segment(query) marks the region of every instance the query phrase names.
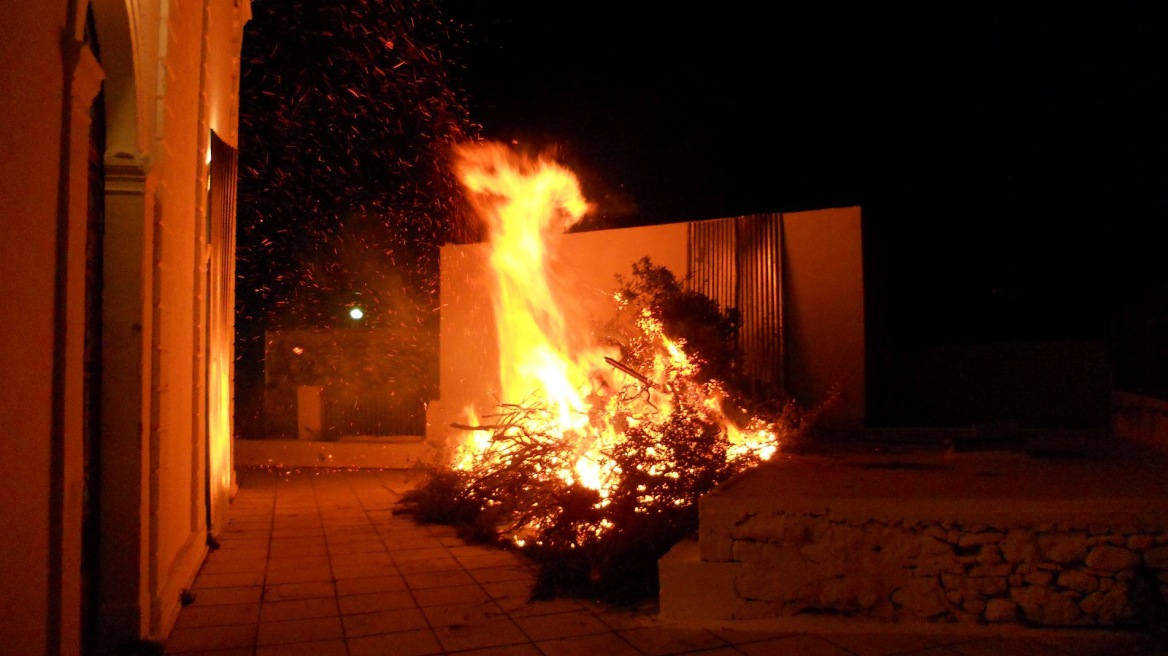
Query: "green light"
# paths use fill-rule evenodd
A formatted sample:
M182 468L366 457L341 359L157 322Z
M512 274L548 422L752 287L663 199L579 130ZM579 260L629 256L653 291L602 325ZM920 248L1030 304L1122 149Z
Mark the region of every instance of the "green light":
M354 307L349 310L349 316L354 320L360 320L363 318L364 314L363 310L359 307Z

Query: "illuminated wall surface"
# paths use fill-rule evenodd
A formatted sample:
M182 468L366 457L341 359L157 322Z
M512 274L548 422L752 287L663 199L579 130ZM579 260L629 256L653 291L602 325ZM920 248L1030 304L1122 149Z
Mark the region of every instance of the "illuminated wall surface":
M0 565L0 641L7 653L79 653L86 627L109 644L166 636L179 610L179 592L190 585L206 553L207 534L224 525L231 482L230 412L231 352L231 313L221 311L233 296L233 276L222 270L235 246L209 229L212 132L229 145L237 143L238 57L243 25L250 17L250 3L227 0L159 3L91 2L98 51L86 43L86 2L17 3L0 26L0 114L5 122L0 173L0 304L0 331L7 345L0 355L5 385L0 386L0 507L7 535ZM96 139L91 139L91 116L97 116ZM91 113L99 93L104 112Z
M841 400L825 419L842 428L862 426L865 415L864 370L864 300L861 248L861 213L858 207L715 220L697 224L743 221L773 221L781 233L784 331L787 391L809 407L825 400L835 390ZM440 397L431 407L427 436L431 441L457 439L459 433L448 426L464 419L464 408L473 407L478 416L492 412L498 405L498 350L485 245L474 244L443 246L441 261ZM682 278L690 274L694 257L690 222L654 226L564 234L552 245L559 257L555 268L573 300L565 308L575 315L570 319L586 325L610 313L609 294L616 289L615 275L630 276L633 263L645 256Z

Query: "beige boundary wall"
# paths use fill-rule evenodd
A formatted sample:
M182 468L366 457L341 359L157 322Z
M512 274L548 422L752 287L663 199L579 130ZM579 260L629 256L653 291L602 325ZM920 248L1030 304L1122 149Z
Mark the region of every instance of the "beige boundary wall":
M859 206L781 214L785 338L787 388L805 407L814 407L836 394L839 400L825 416L825 422L841 429L861 428L865 419L865 342L861 215ZM427 442L437 446L462 437L461 432L449 425L465 420L465 409L472 406L480 417L497 408L498 352L490 290L491 279L484 244L446 245L441 253L440 398L427 407ZM609 312L609 296L616 287L615 275L630 275L633 263L645 256L682 278L689 275L689 222L576 233L559 236L551 246L559 256L555 263L559 286L571 291L570 320L586 325Z

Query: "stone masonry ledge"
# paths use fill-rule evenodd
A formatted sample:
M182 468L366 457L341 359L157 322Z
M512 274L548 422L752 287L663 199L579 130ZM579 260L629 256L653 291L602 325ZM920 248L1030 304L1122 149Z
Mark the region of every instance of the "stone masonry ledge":
M783 455L727 482L699 500L699 539L678 544L659 562L661 615L692 620L744 620L824 614L900 622L1003 624L1049 627L1168 628L1168 465L1163 454L1134 443L1107 440L1071 456L1035 458L1020 452L879 452L878 447L816 455Z
M870 452L823 455L777 455L774 459L736 477L700 499L703 528L718 515L725 519L774 512L828 515L838 520L921 521L946 521L968 525L992 523L1001 526L1050 524L1087 527L1091 524L1168 530L1168 454L1123 440L1107 440L1081 457L1038 458L1019 453L951 453L947 452L887 453Z

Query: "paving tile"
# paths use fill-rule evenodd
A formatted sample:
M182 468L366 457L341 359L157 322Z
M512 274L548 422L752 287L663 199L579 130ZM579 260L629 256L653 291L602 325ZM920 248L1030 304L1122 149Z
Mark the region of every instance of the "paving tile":
M273 523L274 527L286 527L296 525L319 525L320 519L319 511L317 502L313 495L301 495L294 498L288 497L276 500L275 513Z
M267 559L267 565L266 569L268 572L277 571L301 569L317 567L329 567L329 558L326 556L304 556L302 557L290 557L282 558L276 557Z
M273 523L271 529L273 539L288 540L302 540L306 538L317 539L323 539L323 528L319 515L314 512L310 514L298 514L290 517L288 512L277 509L273 517Z
M620 631L619 635L646 654L653 656L720 647L728 644L707 630L667 626L652 626L648 627Z
M261 646L256 649L255 656L347 656L346 642L342 639Z
M500 550L481 545L474 545L463 543L458 546L450 547L449 551L452 556L456 558L471 557Z
M534 641L538 641L598 633L609 632L610 628L598 620L590 613L586 611L571 612L523 617L513 617L513 621Z
M214 536L216 542L221 546L225 543L233 543L245 541L265 541L271 538L271 516L269 515L258 521L237 521L233 518L221 532Z
M1168 654L1168 634L1153 635L1137 632L1106 632L1077 634L1072 636L1034 636L1034 640L1058 649L1072 656L1126 656L1130 654Z
M851 656L851 652L833 644L819 636L807 634L800 634L745 644L736 646L740 651L750 656L772 656L776 654L797 654L801 656Z
M231 515L228 526L224 530L222 534L235 530L248 530L266 528L270 528L273 519L274 505L270 500L261 500L257 498L253 503L246 503L250 495L257 495L257 491L246 491L244 496L237 496L231 505Z
M455 555L455 558L461 562L467 569L476 569L505 566L517 566L525 564L525 560L517 555L503 551L498 552L489 552L470 555Z
M524 566L507 566L503 567L496 567L468 570L468 572L477 582L484 583L521 580L530 581L534 581L535 572L532 568Z
M337 544L329 543L329 552L334 556L348 554L381 553L385 553L385 546L379 539L373 540L351 541Z
M392 575L338 580L335 585L339 595L345 595L406 590L407 588L404 578L399 575Z
M347 615L371 612L416 607L415 602L410 592L406 590L380 592L351 595L344 595L337 598L342 614Z
M424 572L402 575L410 589L420 589L474 584L474 580L464 571L440 571L438 572Z
M238 528L244 530L270 527L274 516L274 504L271 499L260 499L257 491L249 490L242 496L236 496L231 505L231 518L224 532Z
M252 528L235 528L233 524L229 524L227 528L214 537L218 549L225 543L233 543L245 541L253 541L257 543L269 542L273 533L270 525L257 526Z
M443 648L448 651L457 651L505 645L528 643L529 640L519 627L510 620L503 619L475 623L434 628L434 632Z
M293 583L324 582L330 582L334 579L331 567L327 565L316 565L307 567L269 571L264 578L264 583L269 586Z
M344 635L340 617L303 618L268 622L260 622L257 645L262 645L342 639Z
M295 545L324 544L324 531L319 522L314 525L300 525L282 526L278 524L274 525L271 532L272 544L284 546Z
M460 603L478 603L491 600L488 595L479 585L464 585L460 586L418 589L413 591L413 597L419 607L426 607L438 605Z
M323 529L327 542L331 545L353 541L374 540L380 543L380 537L375 528L362 513L359 517L335 517L331 514L326 514L323 519Z
M320 597L331 597L336 595L334 584L330 581L322 582L291 583L265 586L262 599L267 602Z
M329 537L349 535L365 535L376 536L376 532L372 523L369 518L365 509L361 507L355 499L352 503L342 508L321 507L322 526Z
M770 630L756 630L733 627L710 628L711 632L731 645L738 645L781 637L795 634L795 632L781 632ZM615 628L635 628L631 622L626 626L619 626L621 614L601 612L597 615L603 620L609 620L611 614L613 622L605 621L608 625L618 624ZM641 627L652 622L648 619L641 621ZM936 645L930 641L929 646Z
M601 605L589 607L599 619L609 626L616 630L636 629L664 625L659 617L656 604L650 604L645 607L627 608L620 608Z
M350 656L419 656L443 653L441 646L431 629L417 629L385 634L351 638L347 640Z
M506 597L518 597L530 598L534 588L535 582L534 578L522 578L488 582L480 582L480 584L488 593L497 598Z
M481 602L477 603L460 603L431 606L420 609L432 628L438 627L461 626L506 618L506 614L495 602Z
M299 489L286 488L282 489L277 488L273 506L276 513L275 521L283 521L287 522L304 520L319 517L319 503L313 490L301 488ZM298 486L304 483L298 482Z
M401 609L349 615L344 616L344 628L346 637L353 637L383 633L389 633L415 629L426 628L428 625L424 616L417 608L410 607Z
M335 565L346 565L350 566L369 565L393 565L394 561L390 554L383 550L371 552L347 553L339 553L334 550L330 550L330 561Z
M256 656L256 647L225 647L214 649L205 649L201 651L181 651L177 653L185 656ZM176 651L167 651L166 654L176 654Z
M266 622L297 619L339 616L336 597L325 597L266 602L260 606L260 620Z
M257 631L256 625L246 625L184 628L173 630L165 642L165 649L167 654L245 647L250 647L255 643Z
M318 527L313 528L299 527L290 527L285 529L273 528L271 543L272 548L281 547L323 546L327 544L322 529Z
M266 558L217 558L213 559L209 557L200 570L200 575L205 574L220 574L225 573L263 571L268 562Z
M250 531L270 530L272 519L272 508L257 506L253 507L241 506L232 504L231 517L228 525L219 535L233 536Z
M580 600L569 598L558 598L549 600L528 601L523 605L510 611L512 617L520 617L563 613L577 611L582 611L586 608Z
M220 548L210 552L195 582L196 602L181 610L167 645L167 653L210 656L277 655L347 656L420 655L458 651L461 656L578 656L701 653L705 656L796 654L803 656L888 656L911 653L915 656L1166 656L1168 650L1145 635L1103 631L1072 635L1038 630L1023 637L949 635L906 631L797 633L747 630L731 627L710 631L660 622L655 605L619 609L572 598L530 601L535 572L532 564L513 551L463 543L453 527L415 524L412 518L393 514L397 496L382 485L406 487L409 477L397 472L306 472L278 475L262 470L256 474L243 473L228 528L219 534ZM344 574L332 583L333 567Z
M537 642L537 646L545 656L643 656L641 652L615 633L602 633L597 634Z
M282 558L295 557L328 556L329 552L327 546L323 544L307 544L305 545L272 545L270 552L271 557Z
M400 535L400 529L389 529L381 532L383 542L387 548L395 552L428 549L440 550L444 553L447 548L436 538L424 534L416 535Z
M259 621L260 603L249 603L245 604L191 605L181 610L175 624L176 628L204 627L234 625L255 624Z
M526 643L484 648L458 652L458 656L543 656L543 654L535 644Z
M963 656L1065 656L1067 652L1024 637L1017 637L993 636L995 637L976 638L965 641L944 645L950 650Z
M409 574L426 572L449 571L462 570L463 566L456 559L449 557L405 561L397 563L396 567L401 574Z
M244 559L266 559L269 555L269 545L267 541L260 543L240 545L235 545L227 543L222 546L213 553L215 558L219 560Z
M364 578L384 576L398 574L398 570L394 564L390 563L353 564L351 565L334 559L332 568L334 576L339 580L344 579Z
M229 524L227 528L211 538L215 541L209 543L211 553L216 553L226 547L236 547L240 545L247 545L253 548L269 544L271 537L271 526L242 529L233 529L233 525Z
M331 513L325 515L323 521L326 538L330 543L340 543L355 540L375 540L380 542L380 537L378 533L363 513L350 517L338 517Z
M367 506L367 510L366 514L372 523L379 523L392 524L396 523L406 525L411 531L417 528L412 521L407 520L400 517L395 514L392 508L386 508L382 509L372 508Z
M821 636L833 644L843 648L858 656L885 656L936 647L938 643L924 635L902 632L858 633L833 633Z
M453 537L457 538L458 533L458 529L453 526L441 524L429 524L422 526L426 532L426 533L433 537ZM459 544L461 544L461 540L459 540Z
M423 548L399 549L391 548L390 552L394 562L399 563L411 561L452 557L446 547L440 545Z
M195 605L200 606L226 604L258 603L261 599L264 588L260 586L247 586L249 587L211 588L198 591L195 595Z
M264 584L264 575L263 570L257 571L221 573L217 574L201 573L197 576L192 587L195 591L214 588L241 587L258 586Z

